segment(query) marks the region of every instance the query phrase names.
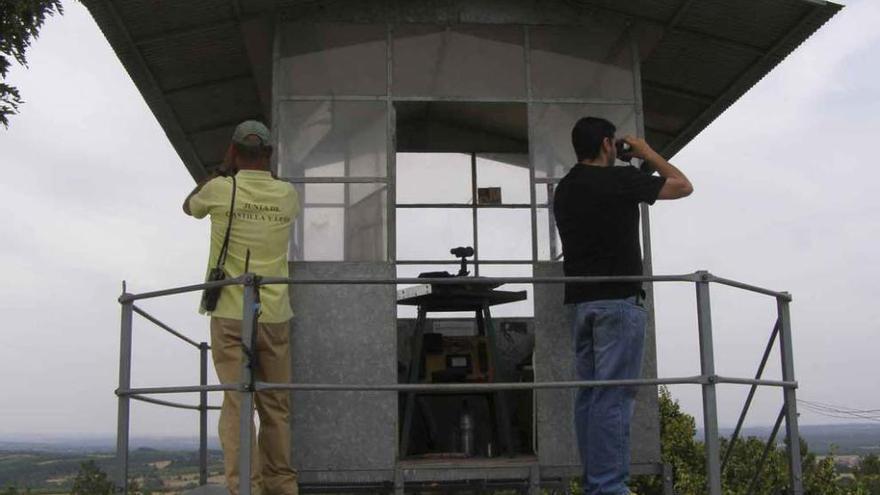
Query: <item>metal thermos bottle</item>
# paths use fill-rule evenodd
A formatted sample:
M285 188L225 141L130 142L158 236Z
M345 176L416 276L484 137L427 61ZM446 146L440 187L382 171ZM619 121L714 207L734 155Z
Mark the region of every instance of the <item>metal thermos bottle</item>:
M460 422L459 426L460 432L460 439L461 451L465 456L470 457L474 455L474 419L468 407L467 402L464 402L460 417Z

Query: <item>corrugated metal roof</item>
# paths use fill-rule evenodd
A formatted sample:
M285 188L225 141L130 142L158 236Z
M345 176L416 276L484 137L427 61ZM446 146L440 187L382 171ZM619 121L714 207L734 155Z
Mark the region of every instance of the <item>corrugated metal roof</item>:
M257 16L275 10L288 19L346 4L356 20L371 13L366 1L353 3L340 0L83 0L146 100L194 178L198 178L221 159L235 122L249 118L267 119L270 53L270 38L263 33L271 24L248 24ZM836 13L842 6L820 0L556 0L559 6L586 14L622 16L642 28L642 72L646 134L650 142L668 157L680 149ZM415 0L381 0L378 9L405 21L420 10ZM508 7L514 12L532 11L541 16L549 3L536 0L491 0L494 11ZM424 0L424 8L454 18L457 7L474 9L458 0Z

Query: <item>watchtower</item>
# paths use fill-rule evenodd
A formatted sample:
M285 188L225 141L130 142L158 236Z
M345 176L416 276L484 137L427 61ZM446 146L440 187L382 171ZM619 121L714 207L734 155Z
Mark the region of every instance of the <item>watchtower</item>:
M579 116L603 116L617 125L620 133L642 136L669 158L839 10L838 5L818 0L641 0L625 2L598 0L401 0L279 1L197 0L183 2L84 0L195 180L219 165L234 125L248 117L270 122L275 138L276 172L297 186L304 207L294 229L290 257L292 277L312 279L387 279L458 268L448 249L473 245L472 271L480 275L536 277L561 275L561 251L551 207L554 186L575 161L568 136ZM505 394L515 439L504 452L490 452L498 434L485 433L472 458L438 459L438 454L453 450L457 433L449 418L459 418L461 403L449 398L419 401L422 412L403 453L404 397L395 392L293 391L293 459L304 484L365 486L401 483L566 479L579 473L572 418L572 389ZM415 314L399 307L395 286L379 285L305 285L292 288L294 382L379 384L405 381ZM527 300L495 310L499 370L508 381L559 381L573 378L570 339L559 285L526 285ZM661 473L656 387L642 387L632 431L634 473ZM449 338L474 335L468 314L429 319L430 333ZM654 322L650 317L645 368L647 377L656 377ZM642 208L644 267L651 274L649 214ZM484 429L494 423L477 398L469 402Z

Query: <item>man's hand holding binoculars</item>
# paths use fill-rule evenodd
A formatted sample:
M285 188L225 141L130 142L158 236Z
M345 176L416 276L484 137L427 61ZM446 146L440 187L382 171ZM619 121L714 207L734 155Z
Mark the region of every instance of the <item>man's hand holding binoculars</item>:
M634 157L644 160L654 169L656 164L664 159L654 150L650 146L644 139L629 135L627 135L616 141L623 144L623 151L621 154L621 146L618 144L618 153L620 158L624 160L628 160Z

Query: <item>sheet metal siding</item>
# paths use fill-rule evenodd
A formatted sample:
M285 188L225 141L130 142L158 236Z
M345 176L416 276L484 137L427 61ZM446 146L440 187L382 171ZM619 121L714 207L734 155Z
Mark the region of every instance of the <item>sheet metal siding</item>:
M146 37L153 37L177 31L203 26L208 26L224 21L231 21L235 19L233 4L230 0L188 0L184 1L154 0L114 0L115 6L131 35L137 42Z
M206 169L210 169L221 162L229 145L231 137L238 122L219 127L190 134L189 138L198 153L199 159Z
M646 103L645 108L645 121L652 131L661 131L673 135L678 130L683 128L697 117L709 105L696 101L692 98L676 96L664 91L643 86L643 98Z
M704 41L691 34L674 31L667 34L660 45L642 65L642 76L645 83L654 82L696 93L715 95L721 92L743 71L756 61L757 57L747 49L722 48L709 41Z
M823 5L815 6L809 12L799 19L792 21L792 26L773 48L768 50L765 56L736 77L722 93L713 95L715 101L699 116L678 132L676 137L668 143L661 153L668 157L675 154L700 132L774 68L834 16L843 6L829 2Z
M190 0L183 2L148 0L85 1L193 176L202 174L203 157L217 160L215 151L200 146L216 146L208 127L262 114L250 106L255 100L255 86L227 87L223 80L250 75L250 62L246 54L233 0ZM667 156L675 153L798 46L842 7L835 4L818 5L802 0L703 0L691 3L680 18L676 29L663 32L658 47L646 56L642 74L646 83L656 82L709 96L715 102L696 112L700 104L665 93L645 91L646 135L655 146L664 146ZM441 0L414 2L407 0L354 1L284 0L254 0L240 3L241 16L270 15L276 10L284 19L337 19L363 23L385 18L396 22L487 23L576 24L592 17L624 16L634 23L650 26L647 36L654 36L675 17L683 3L679 0L644 0L621 2L614 0L569 0L550 3L533 0L484 0L480 2ZM192 91L184 95L168 93L191 86ZM202 102L206 105L186 104L186 99ZM224 100L237 110L221 107Z
M162 90L166 92L185 87L240 75L250 74L250 64L243 45L240 29L234 24L224 24L207 29L184 33L173 37L153 40L139 45L142 55L153 72Z
M181 90L167 94L167 100L178 116L182 127L189 133L223 126L247 117L256 118L263 114L256 86L252 78L247 76L241 78L229 80L214 84Z
M700 0L692 3L681 20L681 27L718 36L738 42L767 49L788 32L795 21L805 15L816 6L801 0L740 0L736 1L722 0Z
M642 17L654 20L658 22L666 22L676 13L681 3L681 0L666 1L648 0L625 1L615 0L573 0L572 3L578 3L588 8L600 8L618 12L632 16Z

